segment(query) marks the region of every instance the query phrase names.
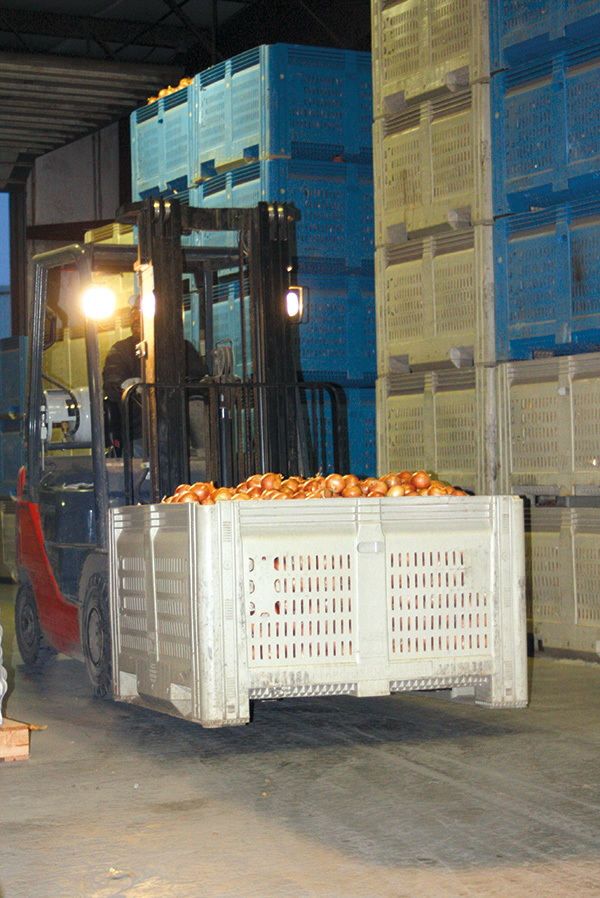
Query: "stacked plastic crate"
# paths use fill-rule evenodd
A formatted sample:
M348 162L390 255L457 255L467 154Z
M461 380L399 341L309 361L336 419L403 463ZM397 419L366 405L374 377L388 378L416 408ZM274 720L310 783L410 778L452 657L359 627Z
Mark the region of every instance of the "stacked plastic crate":
M424 467L466 489L494 493L497 473L494 377L495 354L494 333L493 228L491 157L488 0L472 0L395 2L372 0L376 248L376 290L378 369L379 470Z
M295 203L302 216L297 228L298 279L308 290L308 304L299 327L300 370L305 380L333 381L347 388L351 467L359 472L374 473L376 466L375 412L375 320L371 54L367 53L279 44L255 48L196 75L192 84L134 113L131 122L134 198L176 192L182 201L198 207L249 207L261 201ZM239 319L239 285L236 280L223 295L213 319L227 337Z
M600 7L597 0L551 0L543 4L497 2L492 6L492 127L494 172L496 340L498 358L499 436L503 491L530 496L529 526L532 628L536 638L548 647L597 654L600 649L600 604L597 587L600 576L600 124L597 99L600 92Z

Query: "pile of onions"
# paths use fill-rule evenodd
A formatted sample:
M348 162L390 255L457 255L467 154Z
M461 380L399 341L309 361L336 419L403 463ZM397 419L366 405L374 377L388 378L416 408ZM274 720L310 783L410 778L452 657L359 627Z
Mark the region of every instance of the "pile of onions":
M224 487L216 488L212 482L199 482L179 485L173 495L162 500L168 503L198 503L204 505L213 505L220 501L242 501L254 499L269 500L340 498L373 498L415 496L466 496L465 492L434 479L424 471L403 471L398 473L390 473L379 478L371 477L360 479L353 474L343 475L333 473L327 476L318 475L312 478L292 477L284 479L282 475L273 473L254 474L234 488Z
M183 77L175 88L170 85L167 87L160 90L157 96L152 96L147 99L147 103L150 104L154 102L158 99L169 95L179 90L192 84L193 82L193 78Z

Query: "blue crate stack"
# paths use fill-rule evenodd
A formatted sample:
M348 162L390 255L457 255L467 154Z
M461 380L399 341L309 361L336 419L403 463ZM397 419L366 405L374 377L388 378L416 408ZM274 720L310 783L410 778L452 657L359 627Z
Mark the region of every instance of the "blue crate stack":
M422 461L444 457L439 414L442 401L458 427L468 411L476 420L476 468L469 480L480 490L495 492L501 486L500 451L493 408L501 402L496 385L499 364L547 353L566 354L600 350L599 234L600 220L600 6L596 0L450 0L446 2L373 0L374 140L379 467L383 470L401 463L403 452ZM417 374L433 385L425 391L410 387ZM459 456L444 463L449 471L461 470Z
M372 126L372 80L371 53L278 44L255 48L198 74L190 85L136 111L131 118L133 199L154 195L177 195L182 202L199 207L249 207L261 201L285 201L296 205L302 217L297 227L298 281L309 289L308 309L298 329L300 367L303 379L339 382L348 392L351 457L351 469L375 473L375 382L376 378ZM215 313L215 335L222 336L239 326L239 284L233 283ZM223 243L216 235L189 238Z
M547 16L534 18L517 29L498 3L492 29L498 69L492 76L493 109L492 128L494 171L494 243L496 294L496 346L499 361L530 359L541 353L570 354L600 350L600 303L598 251L600 247L600 117L597 100L600 90L600 16L597 3L549 4Z

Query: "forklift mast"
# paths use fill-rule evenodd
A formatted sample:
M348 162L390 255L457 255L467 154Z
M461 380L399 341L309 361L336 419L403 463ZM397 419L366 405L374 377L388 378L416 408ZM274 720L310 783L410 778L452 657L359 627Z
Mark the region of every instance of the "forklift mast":
M182 311L183 297L182 234L230 231L238 233L242 365L245 382L290 387L297 379L290 320L285 311L284 296L297 269L295 225L299 213L291 206L261 203L254 209L203 209L180 205L177 200L150 198L123 208L117 214L117 221L138 225L138 259L136 268L143 296L155 296L151 309L142 301L143 330L140 350L144 384L155 384L158 389L148 391L145 418L153 497L156 502L188 478L189 472L186 454L186 408L179 398L184 384L185 358ZM250 348L246 344L246 308L244 282L249 284L249 307ZM269 397L264 413L273 424L279 411ZM270 440L267 426L260 435L264 441Z

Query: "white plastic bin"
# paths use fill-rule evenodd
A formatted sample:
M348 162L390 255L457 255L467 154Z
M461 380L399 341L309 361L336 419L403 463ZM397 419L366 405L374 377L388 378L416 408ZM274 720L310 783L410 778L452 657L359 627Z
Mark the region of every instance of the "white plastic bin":
M376 290L378 373L380 377L392 373L394 356L410 366L448 362L455 357L470 355L471 364L495 364L495 354L493 256L492 225L480 225L446 234L411 240L376 250Z
M345 694L370 697L394 692L472 686L477 702L496 707L523 707L527 700L523 503L515 497L430 497L417 499L313 500L309 502L220 502L215 507L164 504L110 510L111 603L115 697L183 715L208 727L248 722L250 699Z
M421 468L435 473L437 477L455 486L481 494L497 495L499 470L498 464L496 394L496 370L482 365L459 369L449 367L406 374L399 373L378 379L376 390L378 450L378 469L380 474L404 468L414 470Z
M475 84L469 89L409 106L376 121L373 130L375 225L375 246L402 243L407 237L418 236L423 232L445 231L493 221L489 84Z
M600 578L600 506L594 507L532 507L526 514L526 541L527 545L531 625L537 647L562 653L571 652L596 658L600 651L600 600L598 589Z
M498 365L499 431L503 477L502 490L508 493L529 494L600 495L600 352L505 363Z
M398 105L423 95L437 91L451 92L490 76L489 49L489 9L486 0L372 0L373 70L374 118L385 114Z

